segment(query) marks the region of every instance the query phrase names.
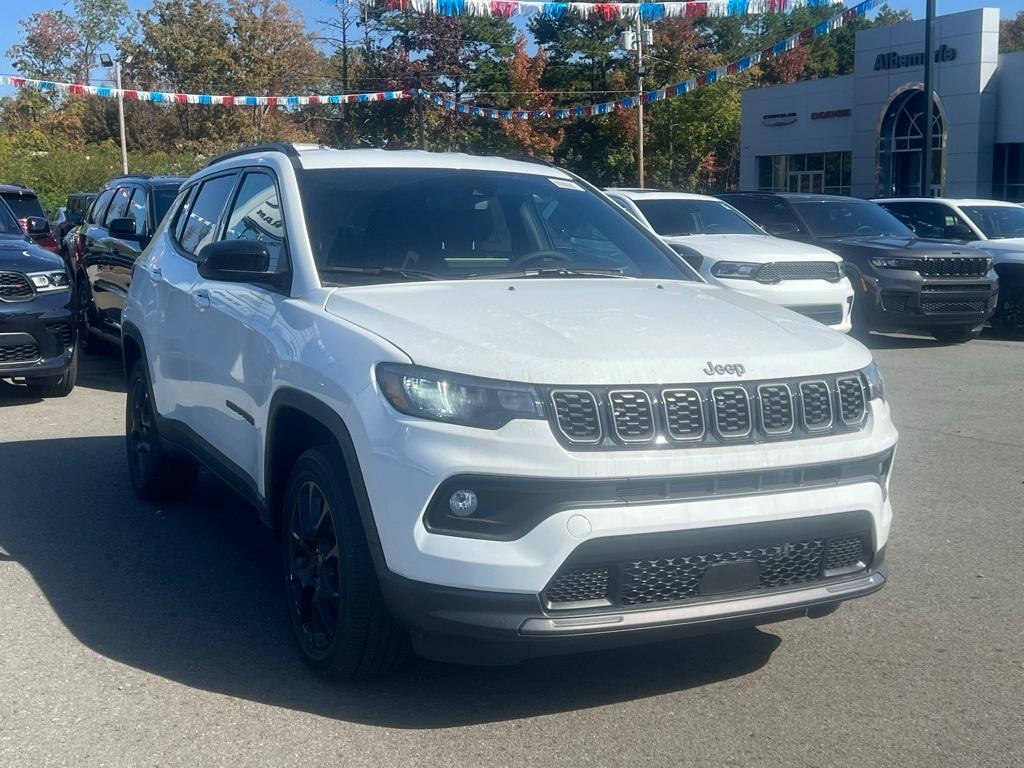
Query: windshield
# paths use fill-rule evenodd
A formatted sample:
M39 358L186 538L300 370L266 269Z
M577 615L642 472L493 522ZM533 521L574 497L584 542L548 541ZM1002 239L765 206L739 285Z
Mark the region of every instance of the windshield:
M176 198L178 193L178 186L171 188L157 188L153 190L154 206L154 220L156 225L159 225L169 208Z
M0 202L0 236L7 237L12 236L23 237L22 229L14 217L6 204Z
M400 280L459 279L494 275L509 276L559 276L585 272L598 275L698 280L694 273L629 216L573 180L536 174L429 168L310 169L299 176L308 233L322 281L337 284L361 284Z
M764 234L753 226L740 214L725 202L713 201L661 198L663 199L639 199L634 202L657 233L665 237L707 234Z
M834 238L850 236L866 236L912 238L915 234L890 213L874 203L851 200L850 201L816 201L794 202L796 209L802 216L812 234L819 238Z
M1024 236L1024 208L1011 206L989 206L974 205L970 206L961 206L961 209L982 232L988 239L1016 238Z

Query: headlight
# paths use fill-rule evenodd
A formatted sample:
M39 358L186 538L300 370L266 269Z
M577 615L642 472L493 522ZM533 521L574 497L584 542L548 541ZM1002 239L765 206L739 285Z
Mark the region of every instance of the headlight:
M915 271L919 269L920 263L919 259L900 257L871 257L870 261L873 267L884 269L893 269Z
M877 399L884 399L884 383L881 375L875 363L873 362L860 371L866 383L868 400Z
M711 272L714 276L719 277L733 279L755 279L755 275L762 265L755 263L736 262L724 261L719 262L712 266Z
M535 389L528 385L484 379L410 365L385 363L377 366L376 375L381 391L392 407L404 414L435 420L489 429L497 429L514 419L545 419L542 402Z
M57 270L53 271L30 273L26 276L32 283L38 293L52 292L62 290L66 290L70 288L70 281L67 272L63 270Z

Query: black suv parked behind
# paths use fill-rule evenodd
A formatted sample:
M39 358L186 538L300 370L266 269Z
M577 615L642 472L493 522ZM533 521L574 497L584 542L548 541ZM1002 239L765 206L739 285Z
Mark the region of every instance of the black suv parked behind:
M77 373L75 313L69 275L61 258L33 243L23 232L19 223L7 205L0 201L0 378L25 379L31 390L43 396L65 396L74 388Z
M45 211L36 193L31 189L19 184L0 184L0 197L7 205L20 226L22 233L26 235L35 243L45 249L57 253L58 246Z
M961 342L975 337L996 308L998 281L989 257L973 249L918 239L913 232L887 211L872 202L841 196L814 194L788 194L743 192L718 195L774 235L819 245L843 257L856 294L853 310L854 328L860 331L923 331L942 341Z
M82 349L89 352L92 338L101 337L116 343L120 342L121 311L128 289L135 261L146 246L177 194L183 180L175 177L157 177L145 175L131 175L112 179L100 192L89 211L84 222L69 235L78 294L79 320Z
M83 222L91 204L97 197L97 193L77 192L69 195L64 210L63 219L55 220L53 224L54 235L58 243L59 253L67 259L70 255L70 249L64 241L70 230Z

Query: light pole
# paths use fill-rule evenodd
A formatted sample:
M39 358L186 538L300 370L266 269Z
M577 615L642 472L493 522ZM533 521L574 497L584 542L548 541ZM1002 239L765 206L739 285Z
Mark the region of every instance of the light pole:
M114 61L109 54L102 53L100 56L101 65L105 68L113 67L117 92L120 143L123 174L128 175L128 165L124 111L124 104L122 88L121 67L121 60ZM126 57L126 63L130 63L132 57Z
M936 5L935 0L926 0L925 52L924 71L924 96L925 100L924 111L925 124L924 129L924 144L922 156L922 168L921 197L932 197L933 120L934 116L933 91L934 59L935 55L933 34Z
M653 45L653 30L643 27L641 17L637 14L635 30L627 29L620 34L620 46L627 51L635 51L637 55L637 95L638 103L637 107L638 127L637 157L638 171L638 187L645 187L644 136L644 79L645 69L643 57L643 51L644 45Z

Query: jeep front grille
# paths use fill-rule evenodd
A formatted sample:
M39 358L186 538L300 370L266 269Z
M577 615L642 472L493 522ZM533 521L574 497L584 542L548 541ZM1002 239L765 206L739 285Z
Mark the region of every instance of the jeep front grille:
M986 311L988 302L984 299L978 300L972 300L950 301L923 296L921 304L922 312L926 314L954 313L961 314L982 314Z
M577 387L549 390L549 421L558 440L571 449L655 449L809 437L862 428L867 411L866 393L859 373L851 373L816 379L657 387Z
M989 257L930 257L921 260L920 265L917 270L922 276L931 277L982 277L986 275L989 269Z
M725 548L708 551L669 553L660 552L648 557L635 557L621 561L583 567L562 567L551 580L542 595L545 607L550 610L566 610L607 606L627 607L688 600L701 597L701 583L708 567L720 563L747 561L756 562L757 580L752 591L769 590L796 586L835 576L847 575L865 569L870 559L870 533L860 533L833 537L815 537L783 542Z

